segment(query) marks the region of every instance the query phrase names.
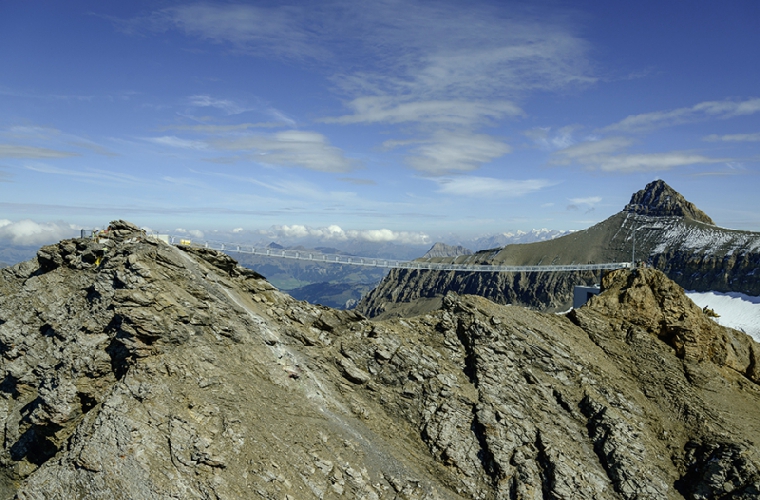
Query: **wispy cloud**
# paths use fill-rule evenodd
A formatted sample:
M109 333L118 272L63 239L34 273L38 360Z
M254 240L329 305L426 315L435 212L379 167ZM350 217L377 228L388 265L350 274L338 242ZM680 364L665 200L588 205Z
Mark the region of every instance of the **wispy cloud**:
M608 172L618 172L623 173L665 171L678 167L700 164L707 164L727 162L732 160L724 158L712 158L696 153L685 151L677 151L658 153L628 153L623 151L634 142L630 139L622 137L611 137L605 139L583 142L555 152L550 163L556 165L569 165L576 163L590 170L598 170Z
M231 133L244 131L257 128L276 128L285 126L286 122L261 122L259 123L248 123L224 125L171 125L159 128L163 131L168 130L186 131L196 133L214 135L223 135Z
M722 163L729 159L711 158L698 154L683 152L668 152L667 153L625 154L600 158L586 162L588 167L609 172L620 172L624 173L635 172L648 172L669 170L678 167L700 164Z
M439 187L438 192L451 195L471 197L496 196L506 198L523 196L556 184L555 182L544 179L512 180L506 180L487 177L464 176L460 177L442 179L438 180Z
M290 130L271 135L250 135L229 139L220 139L212 142L217 149L238 152L251 152L242 158L259 163L292 167L298 167L325 172L348 172L359 168L362 164L357 160L346 157L341 149L332 146L324 135L313 132L294 130Z
M517 116L525 114L522 110L510 101L495 101L485 102L454 100L419 101L398 103L398 98L385 96L364 96L349 102L349 106L355 113L334 118L324 118L325 123L339 123L343 124L362 123L404 123L408 122L456 125L468 125L489 123L507 116Z
M574 204L581 205L593 205L597 204L602 201L602 198L598 196L591 196L593 197L575 198L570 198L569 201Z
M11 180L13 176L14 175L5 170L0 166L0 182L12 182Z
M174 136L160 136L162 137L144 138L146 141L163 146L167 146L175 148L198 150L204 150L208 148L208 145L202 141L184 139Z
M70 145L81 148L87 149L95 153L103 156L114 157L120 156L118 153L114 152L107 148L96 143L88 141L74 141L69 143Z
M51 159L72 157L77 156L81 156L79 153L49 149L50 148L11 144L0 144L0 158L14 158L37 159Z
M464 131L438 131L428 138L414 141L390 142L386 141L385 145L389 147L401 145L418 144L412 150L411 155L406 157L407 164L417 171L433 176L444 175L455 172L463 172L475 170L482 165L512 151L510 146L502 141L490 135L484 134L476 134Z
M195 95L189 97L189 102L191 106L200 107L210 107L219 109L230 115L240 114L250 110L250 108L247 108L240 105L231 100L223 99L217 99L207 95Z
M722 135L712 134L707 136L702 139L709 142L719 142L717 141L726 142L760 142L760 133L755 133L753 134L732 134Z
M33 171L46 174L60 175L69 177L89 180L104 181L121 184L126 183L144 183L141 179L130 175L121 173L95 169L79 170L64 169L46 165L28 165L24 168Z
M554 131L551 127L539 127L525 131L524 135L533 141L536 145L545 150L550 150L564 149L569 147L576 143L573 137L573 133L580 127L574 126L565 126Z
M602 198L598 196L591 196L593 197L574 198L570 198L569 200L571 204L566 207L566 210L571 211L576 211L580 210L580 206L586 207L585 213L587 214L595 211L595 205L601 202Z
M568 165L574 161L584 164L595 159L603 157L620 151L634 143L631 139L623 137L611 137L603 139L582 142L560 150L554 152L552 164Z
M129 31L144 29L159 31L170 29L177 29L189 35L222 44L228 44L233 50L256 54L301 59L307 57L321 59L329 54L315 40L320 31L320 22L314 22L313 29L309 29L309 21L316 21L300 8L291 6L268 7L238 4L217 5L198 3L168 8L155 12L149 16L119 23L124 30Z
M348 62L356 68L345 83L352 86L380 85L406 88L408 94L414 88L437 89L447 94L456 89L468 91L503 88L552 88L593 81L587 59L588 44L569 29L562 13L538 18L526 9L514 6L508 15L485 4L440 4L411 1L401 6L396 1L386 0L368 4L345 1L326 2L308 9L293 5L185 4L156 11L145 17L115 22L125 31L154 31L178 30L189 36L229 46L233 50L259 57L314 60L338 73ZM346 62L347 46L362 53L358 59Z
M407 131L420 146L407 161L412 168L434 174L475 169L485 162L509 152L510 148L497 138L472 133L478 128L525 114L514 101L532 90L548 91L590 85L596 81L588 58L589 44L573 32L565 11L539 18L529 9L515 6L506 12L484 3L463 5L410 1L401 5L393 0L363 3L338 0L308 7L286 5L198 4L182 5L159 10L146 17L120 23L125 30L180 31L190 37L213 41L250 56L313 62L334 81L336 90L346 98L347 114L322 118L323 122L339 124L409 124ZM435 139L417 139L414 127L422 127L423 136L430 136L431 127L449 129L454 139L468 135L477 142L458 154L452 147ZM198 94L190 99L195 106L212 106L232 115L248 108L227 100ZM346 163L325 167L324 161L293 161L287 153L288 163L318 170L346 171ZM270 117L290 123L287 118L270 109ZM258 144L263 139L255 138L252 149L268 150ZM269 155L276 158L277 147Z
M356 178L350 177L342 177L337 180L344 182L356 185L374 185L378 184L373 180L369 179Z
M619 122L601 129L606 132L612 131L633 133L650 131L659 128L699 121L711 118L725 119L737 116L748 115L760 112L760 98L752 98L741 101L728 100L720 101L705 101L690 107L679 108L667 111L660 111L629 116Z

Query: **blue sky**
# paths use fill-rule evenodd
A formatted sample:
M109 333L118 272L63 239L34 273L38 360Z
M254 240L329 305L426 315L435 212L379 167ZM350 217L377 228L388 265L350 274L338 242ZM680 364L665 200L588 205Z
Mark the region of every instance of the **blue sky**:
M535 228L582 229L622 209L632 193L661 177L723 226L760 231L760 60L759 1L631 2L587 1L503 2L389 1L367 2L61 2L0 2L0 237L32 244L79 226L101 226L118 217L157 229L277 231L412 243L447 232L467 236Z

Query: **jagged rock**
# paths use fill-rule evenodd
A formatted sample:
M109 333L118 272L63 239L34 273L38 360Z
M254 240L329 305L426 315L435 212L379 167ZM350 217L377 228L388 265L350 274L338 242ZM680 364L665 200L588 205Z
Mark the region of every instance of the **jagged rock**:
M69 240L45 248L42 257L0 271L0 416L5 434L0 456L0 498L246 498L487 499L756 498L759 484L760 394L756 372L758 345L739 333L717 327L664 276L652 270L622 271L606 277L604 293L567 317L498 305L481 297L446 294L438 308L418 317L375 322L355 313L301 303L275 289L258 274L240 269L232 259L214 251L170 247L120 223L117 230L131 231L119 240ZM84 253L103 250L99 264L87 264Z
M422 258L424 259L438 257L456 257L462 255L471 255L473 252L465 247L457 245L457 246L448 245L437 241Z
M650 183L642 190L635 193L624 210L628 212L647 216L666 217L687 217L696 221L714 225L712 219L663 181L657 180Z
M743 374L756 383L760 383L757 368L760 364L756 342L746 334L718 325L686 296L682 288L670 280L662 272L652 269L643 268L632 271L620 270L607 274L602 281L602 288L606 293L590 298L588 309L600 312L610 318L618 318L659 337L674 348L680 358L697 363L708 360L720 366L725 366ZM571 310L571 318L579 313Z

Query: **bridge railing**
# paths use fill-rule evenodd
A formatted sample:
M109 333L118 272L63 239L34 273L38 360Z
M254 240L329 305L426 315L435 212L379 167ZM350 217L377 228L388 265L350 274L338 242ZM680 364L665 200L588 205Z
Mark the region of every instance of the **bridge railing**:
M451 271L476 272L558 272L581 271L608 270L630 267L630 263L601 263L554 265L511 266L507 265L470 264L418 261L420 260L406 261L400 260L351 256L336 254L322 253L305 250L262 248L249 245L211 241L196 241L176 236L170 236L170 244L200 248L206 248L228 252L237 252L266 257L281 258L324 263L395 269Z

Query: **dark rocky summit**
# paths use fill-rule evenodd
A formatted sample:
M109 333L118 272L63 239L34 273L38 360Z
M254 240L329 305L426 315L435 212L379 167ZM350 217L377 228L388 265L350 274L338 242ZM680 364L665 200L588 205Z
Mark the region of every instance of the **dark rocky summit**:
M173 247L148 237L131 224L117 220L106 238L66 240L40 249L37 258L0 271L0 418L3 424L0 498L39 499L236 498L459 499L752 499L760 497L760 347L746 335L717 325L683 295L682 289L656 270L617 271L604 278L604 292L584 307L562 316L495 304L481 297L446 294L439 309L415 318L371 321L354 312L333 310L294 300L224 254L209 250Z
M668 185L663 180L656 180L649 184L643 189L635 193L623 211L647 216L662 217L686 217L699 222L714 225L712 219Z
M755 273L760 264L760 233L725 229L715 226L711 219L663 181L655 181L633 195L625 209L594 226L548 241L508 246L455 258L457 263L481 264L529 265L626 262L643 261L662 271L684 288L698 291L739 292L756 296L760 295L760 282ZM571 307L573 286L599 283L599 274L594 272L536 273L497 273L426 271L397 269L391 271L376 289L362 299L357 308L360 312L371 317L390 317L422 313L438 308L447 292L481 295L497 303L522 305L541 310L564 311ZM437 262L451 262L452 258L437 258Z

